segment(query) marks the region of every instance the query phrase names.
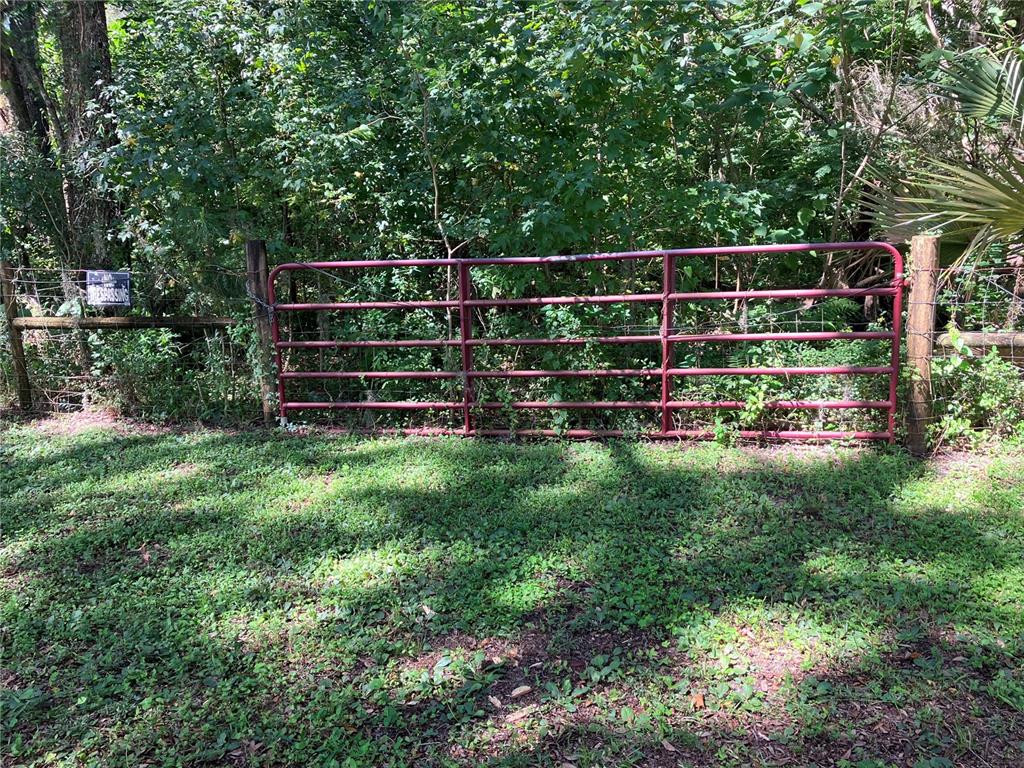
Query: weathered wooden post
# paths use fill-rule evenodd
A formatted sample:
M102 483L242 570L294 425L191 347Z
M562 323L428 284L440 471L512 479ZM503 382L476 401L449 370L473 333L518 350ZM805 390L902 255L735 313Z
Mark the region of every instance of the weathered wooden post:
M2 293L6 323L9 337L19 405L22 410L30 410L32 406L31 390L23 344L21 329L16 326L14 321L17 316L17 302L14 285L14 268L8 261L0 261L0 286Z
M259 373L260 386L264 425L268 427L273 424L275 415L275 404L276 382L274 378L273 343L268 296L268 272L265 242L261 240L248 240L246 244L247 282L247 290L253 301L253 315L259 339L259 362L262 369Z
M933 418L932 404L931 361L934 343L936 295L939 266L939 237L930 235L920 235L912 237L910 257L910 277L911 287L907 311L906 334L907 361L911 377L908 395L908 448L914 456L924 456L928 453L927 430Z

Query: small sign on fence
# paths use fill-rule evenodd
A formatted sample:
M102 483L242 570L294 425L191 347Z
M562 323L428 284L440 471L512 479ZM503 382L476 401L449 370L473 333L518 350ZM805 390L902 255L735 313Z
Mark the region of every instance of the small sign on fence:
M126 307L131 306L130 295L130 272L120 272L100 270L86 270L86 303L92 306L107 307L121 306Z

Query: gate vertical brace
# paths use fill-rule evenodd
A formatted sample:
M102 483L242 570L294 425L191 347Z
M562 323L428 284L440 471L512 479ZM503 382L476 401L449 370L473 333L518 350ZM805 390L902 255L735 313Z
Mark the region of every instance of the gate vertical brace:
M280 346L280 331L279 318L276 308L276 277L282 267L278 266L269 274L267 282L267 301L270 318L271 337L274 350L274 359L277 369L277 383L280 425L285 427L287 416L283 358Z
M471 414L471 405L474 399L471 375L473 368L472 349L468 342L471 338L472 330L470 311L466 304L470 297L471 287L469 264L460 260L458 264L459 280L459 294L458 305L460 321L460 344L462 360L463 398L463 432L467 437L472 433Z
M663 281L662 312L660 333L661 339L662 366L661 371L661 433L665 434L671 430L671 414L668 404L671 397L671 378L668 372L672 365L672 343L669 339L673 326L674 303L669 297L675 290L676 277L675 256L666 253L663 257Z
M896 422L898 407L898 388L900 372L903 296L906 283L902 265L902 259L897 252L894 264L897 271L891 284L897 289L893 299L893 337L891 347L890 375L889 388L888 431L889 435L888 442L891 446L896 442Z

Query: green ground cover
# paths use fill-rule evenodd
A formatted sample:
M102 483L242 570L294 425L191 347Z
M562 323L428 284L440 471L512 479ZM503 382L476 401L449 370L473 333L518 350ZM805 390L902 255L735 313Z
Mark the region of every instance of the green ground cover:
M52 421L2 427L2 546L0 550L0 742L4 765L683 765L1016 766L1024 763L1024 452L1005 446L997 455L948 457L921 464L889 449L767 449L613 443L509 443L462 440L389 440L200 430L176 432L107 423L83 429Z

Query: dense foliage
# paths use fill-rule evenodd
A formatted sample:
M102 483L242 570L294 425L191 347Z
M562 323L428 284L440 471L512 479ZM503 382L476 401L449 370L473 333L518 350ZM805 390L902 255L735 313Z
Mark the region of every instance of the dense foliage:
M96 180L121 206L111 237L128 245L134 260L237 263L237 242L252 235L267 238L275 252L293 248L307 255L542 254L732 241L829 239L851 233L858 199L846 189L865 151L880 144L867 122L880 119L884 142L901 133L885 106L867 101L936 76L936 47L915 9L912 19L902 3L801 3L769 9L757 4L497 3L482 7L443 3L210 2L178 3L136 1L111 10L110 41L114 78L103 90L116 143L95 157ZM11 228L25 215L44 233L39 199L34 206L6 206ZM985 31L1006 30L1004 15L994 8L982 21ZM29 202L43 185L7 192ZM8 242L8 249L29 250L32 244ZM951 23L952 42L966 42ZM856 92L873 85L882 93Z

